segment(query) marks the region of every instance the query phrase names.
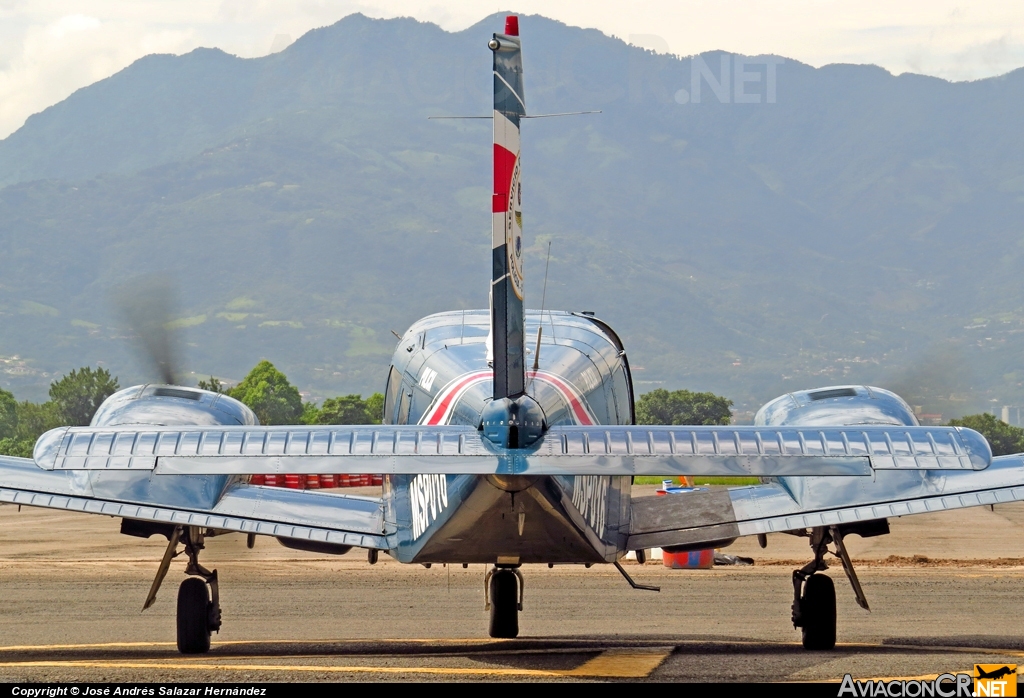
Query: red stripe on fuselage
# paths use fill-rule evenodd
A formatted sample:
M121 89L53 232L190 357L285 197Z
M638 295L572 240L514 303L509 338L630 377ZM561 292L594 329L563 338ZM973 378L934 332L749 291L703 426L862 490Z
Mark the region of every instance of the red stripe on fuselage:
M509 191L516 161L516 154L495 142L494 147L494 194L492 198L492 213L503 213L507 210Z
M446 419L465 391L475 383L493 380L493 371L476 371L461 376L444 388L439 395L437 402L432 404L421 420L419 424L434 425L446 424ZM528 378L539 380L553 386L569 406L576 424L591 425L595 422L577 396L577 391L569 383L559 376L544 371L528 371Z
M575 395L576 391L559 377L553 374L547 373L537 376L541 380L543 380L556 387L556 388L568 402L573 412L575 418L579 424L587 425L594 424L590 416ZM536 372L530 372L531 376L536 375Z
M455 384L448 386L442 390L442 398L433 408L426 420L420 422L429 425L438 425L454 403L465 389L474 382L492 378L492 371L481 371L467 374L457 379Z

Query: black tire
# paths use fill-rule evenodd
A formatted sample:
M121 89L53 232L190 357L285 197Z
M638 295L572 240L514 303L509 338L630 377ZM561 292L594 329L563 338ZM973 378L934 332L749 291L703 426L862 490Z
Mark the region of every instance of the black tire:
M189 577L183 581L179 588L177 602L177 647L182 654L201 654L209 651L211 633L209 625L209 614L210 600L206 582L199 577Z
M828 575L814 574L806 580L801 600L802 642L804 649L818 651L834 649L836 642L836 598L833 580Z
M490 616L489 633L491 638L514 638L518 636L518 588L517 578L514 572L506 569L495 571L490 580Z

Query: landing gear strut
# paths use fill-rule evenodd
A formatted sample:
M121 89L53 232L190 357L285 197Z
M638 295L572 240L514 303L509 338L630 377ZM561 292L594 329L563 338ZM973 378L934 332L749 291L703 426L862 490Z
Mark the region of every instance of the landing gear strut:
M523 607L524 579L517 566L497 566L487 572L484 580L485 590L485 610L490 610L489 635L494 638L516 638L519 632L518 613Z
M187 654L199 654L209 651L211 633L218 631L221 626L221 613L217 572L208 570L198 563L199 552L204 548L204 534L201 528L192 526L177 526L169 536L168 545L142 610L151 606L173 559L183 552L189 557L185 572L189 577L183 581L179 588L177 600L177 646L180 652ZM179 552L177 548L179 542L184 543L185 549Z
M221 609L219 603L218 579L216 570L211 571L200 565L198 559L200 550L204 548L203 535L199 527L188 527L183 537L188 561L185 574L192 575L181 583L179 589L177 603L177 645L180 652L187 654L197 654L209 651L211 632L219 631L221 624Z
M866 610L870 610L865 596L844 544L842 534L836 526L811 528L809 535L814 560L793 573L794 595L792 618L794 626L802 629L802 644L806 650L832 650L836 642L836 600L834 583L830 577L818 573L829 568L823 557L828 553L839 558L853 588L858 604ZM828 549L829 543L835 543L835 553Z

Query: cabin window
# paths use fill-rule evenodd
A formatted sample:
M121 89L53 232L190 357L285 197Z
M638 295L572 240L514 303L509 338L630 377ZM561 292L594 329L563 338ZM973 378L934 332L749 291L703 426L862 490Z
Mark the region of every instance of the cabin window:
M410 411L412 394L411 391L406 391L402 393L396 417L395 424L402 425L408 424L409 413Z
M395 411L402 389L402 374L393 366L390 371L385 395L384 416L384 423L391 424L396 424L396 419Z
M632 391L626 366L624 360L620 360L612 372L612 381L615 407L618 424L632 424L634 420Z

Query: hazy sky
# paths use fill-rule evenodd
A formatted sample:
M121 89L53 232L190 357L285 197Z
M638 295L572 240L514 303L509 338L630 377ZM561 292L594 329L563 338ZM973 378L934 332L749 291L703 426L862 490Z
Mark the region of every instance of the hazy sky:
M749 54L773 53L818 66L834 62L877 63L894 73L919 72L954 80L967 80L1001 74L1024 65L1024 3L1019 0L975 0L971 3L940 0L662 0L649 2L534 0L492 2L488 0L287 0L0 0L0 139L22 126L26 117L58 102L75 90L110 75L149 53L183 53L199 46L215 46L239 56L256 57L280 49L311 28L330 24L355 11L375 17L411 16L455 32L490 14L510 8L525 14L542 14L573 25L591 27L649 48L684 55L719 49Z

